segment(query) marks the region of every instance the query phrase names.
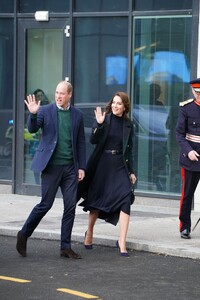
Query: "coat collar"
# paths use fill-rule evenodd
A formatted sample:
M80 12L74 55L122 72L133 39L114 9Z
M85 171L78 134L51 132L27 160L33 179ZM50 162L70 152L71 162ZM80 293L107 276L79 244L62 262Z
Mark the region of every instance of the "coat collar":
M123 119L123 151L124 153L127 146L129 137L131 130L131 122L129 120ZM108 134L108 130L111 120L111 116L112 114L110 113L106 115L106 119L108 126L107 125L107 130L106 137Z

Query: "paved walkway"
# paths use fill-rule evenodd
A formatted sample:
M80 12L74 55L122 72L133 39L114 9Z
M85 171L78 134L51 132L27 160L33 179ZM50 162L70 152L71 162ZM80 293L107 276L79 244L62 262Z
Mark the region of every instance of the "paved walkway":
M127 239L128 243L128 248L162 254L196 259L200 259L200 223L192 233L190 240L180 239L178 214L179 212L179 201L175 200L155 199L136 197L136 202L132 205L131 218ZM34 205L40 201L40 197L9 194L0 194L0 235L16 236L17 232L21 227ZM32 236L32 238L49 239L60 240L60 225L63 206L62 199L57 198L53 207L43 219ZM98 220L95 227L94 240L94 244L100 245L115 246L119 231L119 226L115 226L108 224L102 220ZM84 236L87 226L88 215L82 211L81 207L77 206L76 216L73 231L72 240L78 242L83 242ZM193 227L200 216L200 213L192 211L192 217Z

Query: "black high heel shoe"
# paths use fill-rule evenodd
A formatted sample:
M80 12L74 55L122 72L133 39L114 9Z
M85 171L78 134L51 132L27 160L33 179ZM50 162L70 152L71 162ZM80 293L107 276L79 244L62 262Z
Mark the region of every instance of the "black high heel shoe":
M129 253L127 252L121 252L119 245L118 239L116 242L116 246L119 252L120 256L125 257L129 257Z
M93 249L93 244L89 244L89 245L84 244L85 249L89 250ZM87 232L86 230L85 234L85 238L86 238Z

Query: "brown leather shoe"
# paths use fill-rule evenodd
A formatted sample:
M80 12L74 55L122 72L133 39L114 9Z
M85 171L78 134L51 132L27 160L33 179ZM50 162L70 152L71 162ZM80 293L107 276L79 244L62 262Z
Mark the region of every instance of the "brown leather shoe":
M26 257L27 240L27 238L22 235L21 231L19 231L17 235L17 241L16 248L20 255L24 257Z
M82 258L81 255L76 253L70 248L68 249L69 248L62 250L61 249L60 256L74 259L80 259Z

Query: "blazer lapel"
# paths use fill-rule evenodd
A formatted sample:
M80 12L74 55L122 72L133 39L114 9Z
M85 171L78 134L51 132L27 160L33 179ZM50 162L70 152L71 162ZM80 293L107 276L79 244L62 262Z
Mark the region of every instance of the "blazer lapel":
M52 106L52 110L51 111L53 123L55 124L55 127L57 130L58 126L57 128L58 122L57 112L57 108L56 104L53 104Z

